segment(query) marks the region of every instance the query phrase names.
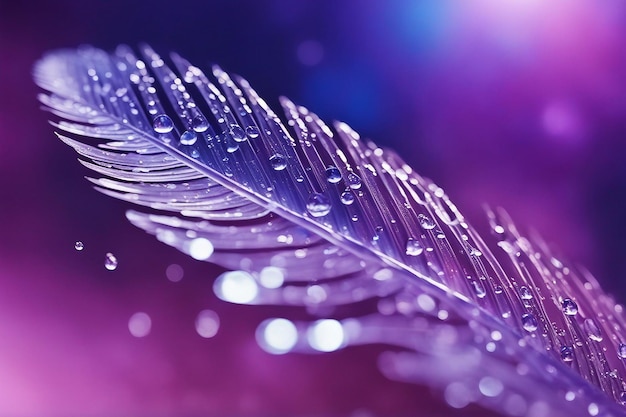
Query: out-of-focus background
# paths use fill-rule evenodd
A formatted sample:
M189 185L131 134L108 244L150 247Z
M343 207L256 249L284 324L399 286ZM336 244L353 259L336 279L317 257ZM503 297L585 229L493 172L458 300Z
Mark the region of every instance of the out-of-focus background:
M199 66L215 63L246 77L273 105L284 94L328 120L340 119L379 144L396 149L418 172L438 182L474 224L483 225L482 204L503 205L524 230L536 229L568 259L586 265L619 300L626 300L624 241L626 221L626 3L619 0L407 0L385 1L266 0L244 1L20 1L0 0L0 231L0 414L19 416L203 416L302 415L306 416L467 415L464 411L449 410L426 389L387 381L376 371L377 348L354 348L322 356L269 356L256 345L253 332L260 321L274 315L304 316L297 310L232 306L215 299L210 288L220 269L190 259L129 225L122 215L129 206L94 192L82 177L89 173L76 162L74 152L55 139L36 100L37 90L30 77L32 65L47 50L89 43L110 50L120 43L150 42L160 52L176 51ZM213 309L221 319L219 331L213 338L201 338L193 326L199 311ZM145 312L153 323L148 336L137 338L129 330L129 321L136 312ZM105 253L113 252L120 262L115 272L104 269ZM135 316L133 331L141 331L141 316ZM73 249L76 240L84 241L83 251Z

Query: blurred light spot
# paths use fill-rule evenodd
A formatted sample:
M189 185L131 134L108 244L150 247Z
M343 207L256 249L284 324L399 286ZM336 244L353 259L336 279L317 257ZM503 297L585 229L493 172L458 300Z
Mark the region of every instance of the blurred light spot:
M479 382L479 389L482 394L487 397L496 397L501 394L504 388L502 382L494 377L487 376L482 378Z
M459 382L454 382L447 386L444 392L444 396L445 400L449 406L453 407L458 409L466 407L471 401L471 395L466 386Z
M128 323L128 327L131 334L132 335L139 338L147 336L151 330L151 319L147 313L141 312L137 312L131 316Z
M260 284L266 288L274 289L281 287L284 281L284 274L282 269L277 267L272 266L268 266L263 268L260 272L259 278Z
M178 282L182 279L184 275L184 271L182 267L180 265L176 264L170 264L166 269L166 278L172 282Z
M307 40L300 43L297 48L296 52L298 59L303 65L308 66L314 66L320 63L324 56L324 49L321 43L317 41L313 40Z
M266 352L274 354L283 354L291 351L297 342L298 334L295 325L289 320L280 318L263 321L257 330L257 341L259 344Z
M189 244L189 255L193 258L197 260L206 260L213 254L214 248L212 244L208 239L204 238L197 238L192 240Z
M344 333L342 325L339 321L332 319L317 320L308 330L307 337L310 346L315 350L323 352L331 352L340 348L344 341Z
M576 141L580 139L582 134L581 121L577 111L569 104L565 102L553 102L545 107L542 117L543 126L546 132L555 138L568 141Z
M210 338L214 337L217 333L220 325L220 320L218 315L214 311L206 309L208 310L202 310L197 316L195 324L196 330L199 335L204 338Z
M429 296L425 294L420 294L417 298L417 303L421 310L425 312L430 312L434 310L436 306L434 300Z
M225 301L241 304L245 304L250 302L255 299L258 293L258 287L256 282L250 274L244 271L232 271L221 274L214 283L214 291L219 298Z

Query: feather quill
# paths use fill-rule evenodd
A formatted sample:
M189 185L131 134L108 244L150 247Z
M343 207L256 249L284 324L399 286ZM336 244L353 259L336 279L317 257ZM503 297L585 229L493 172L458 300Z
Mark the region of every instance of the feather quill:
M80 162L98 175L88 179L104 194L152 209L148 212L129 211L126 216L135 225L191 256L243 272L222 275L216 283L216 293L228 301L253 304L301 305L320 316L342 305L374 300L370 313L341 320L336 346L318 346L310 337L320 322L296 324L299 337L292 349L301 351L330 350L355 344L378 343L395 347L380 358L380 370L390 378L438 387L449 405L460 408L474 401L507 416L624 415L626 339L623 309L604 293L590 273L562 263L539 241L522 237L504 211L487 211L493 236L480 237L438 185L414 172L397 154L362 138L345 123L335 123L332 128L307 109L281 97L285 120L281 120L244 80L214 67L209 75L173 53L169 64L148 46L141 47L139 56L123 45L112 54L90 47L52 52L35 65L34 80L46 91L38 98L53 115L58 137L80 155ZM238 284L239 294L234 296L223 285Z

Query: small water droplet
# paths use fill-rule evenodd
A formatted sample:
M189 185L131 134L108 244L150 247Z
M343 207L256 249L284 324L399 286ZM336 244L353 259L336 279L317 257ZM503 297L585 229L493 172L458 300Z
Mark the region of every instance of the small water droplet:
M356 174L352 172L349 172L347 176L347 180L346 180L349 187L353 189L360 189L362 185L361 178Z
M111 253L107 253L105 256L105 261L104 265L107 270L112 271L116 269L118 265L118 261L116 257Z
M619 357L623 359L626 359L626 344L622 343L619 343L617 352Z
M341 181L341 174L338 168L334 166L329 166L326 170L325 172L327 181L333 184L337 183Z
M238 142L242 142L246 140L246 134L244 130L238 125L231 125L231 129L230 132L234 140Z
M287 162L285 158L282 154L277 153L277 154L272 155L269 159L270 162L272 167L275 171L280 171L285 169L287 165Z
M503 287L499 285L498 285L494 288L494 292L497 294L502 294L503 292Z
M253 139L258 137L260 135L259 130L256 126L248 126L246 129L246 133L248 136L249 137Z
M307 202L307 211L314 217L321 217L326 215L330 212L331 208L330 202L328 198L325 194L319 193L312 193Z
M174 125L170 117L166 115L159 115L153 119L153 127L154 131L161 134L168 133L172 131L174 127Z
M626 391L621 391L618 396L620 403L626 405Z
M570 346L563 346L560 350L561 359L565 362L572 362L574 359L574 352L572 347Z
M180 138L180 143L183 145L192 145L196 143L197 139L197 134L193 131L184 131Z
M351 217L351 220L354 222L358 221L358 216L357 214L353 214Z
M562 302L562 309L565 314L571 316L575 316L578 312L578 307L576 303L571 299L569 298L565 298Z
M520 298L523 300L529 300L533 298L533 296L531 292L528 287L524 286L523 286L519 288Z
M226 149L228 153L232 153L236 152L239 148L239 144L230 136L226 135L224 139L224 141L226 145Z
M538 323L535 317L532 313L526 313L522 315L522 323L523 327L526 331L531 332L536 331L538 327ZM625 355L626 353L626 346L625 348Z
M74 246L75 250L80 251L82 251L84 249L84 245L82 241L76 241Z
M473 282L472 280L472 285L476 294L478 298L484 298L486 295L486 291L484 287L480 281L476 280L474 280Z
M436 225L434 221L431 218L424 214L419 214L418 217L418 222L420 223L421 227L427 230L429 230L434 229Z
M588 318L584 321L583 326L588 335L589 339L599 342L603 340L603 337L601 332L599 328L593 319Z
M208 128L209 126L207 121L203 116L199 115L192 120L192 129L196 132L200 133L204 132L209 129Z
M418 256L423 253L423 249L420 243L412 238L407 239L406 248L406 255L413 256Z
M341 202L345 205L350 205L354 203L355 199L355 197L353 193L348 189L347 189L341 194L340 198Z

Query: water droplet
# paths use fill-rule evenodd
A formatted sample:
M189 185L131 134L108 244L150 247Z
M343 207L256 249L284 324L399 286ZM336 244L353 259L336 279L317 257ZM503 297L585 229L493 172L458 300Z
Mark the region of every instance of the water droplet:
M353 193L348 189L343 192L342 193L340 197L341 202L346 205L350 205L354 203L355 199L355 197Z
M207 131L209 126L207 121L203 116L199 115L192 120L192 129L196 132L201 133Z
M520 298L523 300L529 300L533 298L533 296L531 292L528 287L524 286L523 286L519 288Z
M271 162L272 168L276 171L280 171L285 169L287 165L287 162L285 158L282 154L276 153L269 158L270 164Z
M184 131L180 138L180 143L183 145L192 145L196 143L197 139L197 134L193 131Z
M197 332L201 337L206 338L210 338L214 337L217 333L219 329L220 325L220 319L218 315L214 311L206 309L208 310L202 310L198 315L195 322L195 327Z
M571 299L569 298L565 298L562 302L562 309L565 314L571 316L575 316L578 312L578 307L576 303Z
M406 255L413 256L417 256L423 253L423 249L420 243L412 238L407 239L406 248Z
M118 261L116 257L111 253L107 253L105 256L105 261L104 265L107 270L112 271L116 269L118 265Z
M499 285L498 285L494 288L494 292L497 294L502 294L503 292L503 287Z
M325 170L327 180L328 182L333 184L337 183L341 181L341 174L338 168L334 166L330 166Z
M139 338L147 336L151 330L151 319L149 315L143 312L137 312L130 317L128 324L128 328L131 334L135 337Z
M565 362L572 362L574 359L574 352L572 347L570 346L563 346L560 350L561 359Z
M360 189L362 185L361 178L356 174L352 172L349 172L347 176L347 182L349 187L353 189Z
M312 193L307 202L307 211L314 217L321 217L326 215L330 212L331 206L330 202L327 196L321 193Z
M626 359L626 344L622 343L619 343L617 352L619 357L623 359Z
M230 133L235 141L240 142L242 142L246 140L246 134L244 130L238 125L231 125L231 128Z
M260 133L259 132L258 128L255 126L248 126L246 129L246 133L248 136L249 137L253 139L258 137Z
M626 391L621 391L618 397L621 404L626 404Z
M601 332L599 328L593 319L588 318L584 321L583 326L588 335L589 339L599 342L603 340L603 337Z
M523 327L526 331L531 332L536 331L538 327L538 323L536 319L532 313L526 313L522 315L522 323ZM625 355L626 353L626 346L625 348Z
M75 250L80 251L82 251L84 249L84 245L82 241L76 241L74 246Z
M431 218L424 214L419 214L418 217L418 222L420 223L421 227L427 230L431 230L431 229L435 228L436 224L435 223Z
M230 136L226 135L224 139L224 141L226 145L226 149L228 153L232 153L236 152L239 148L239 144Z
M476 280L474 280L473 282L472 280L472 285L476 294L478 298L484 298L486 295L486 291L484 287L480 281Z
M161 134L168 133L172 131L174 127L174 125L170 117L166 115L158 115L153 121L153 127L154 131Z

